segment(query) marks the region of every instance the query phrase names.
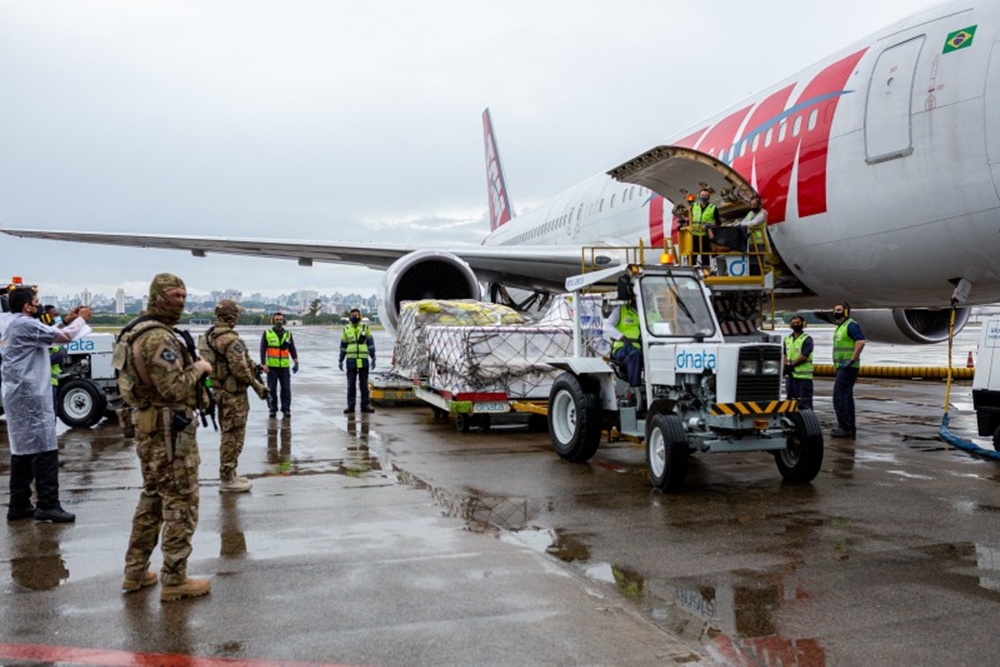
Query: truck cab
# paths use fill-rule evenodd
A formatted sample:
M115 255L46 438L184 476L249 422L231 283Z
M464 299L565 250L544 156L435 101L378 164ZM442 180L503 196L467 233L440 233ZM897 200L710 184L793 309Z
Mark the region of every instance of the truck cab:
M549 406L549 427L553 448L564 460L586 462L596 453L604 430L644 442L649 476L654 487L666 492L679 491L684 485L688 456L695 451L710 453L761 451L773 454L782 477L791 482L807 483L817 475L822 462L823 440L818 421L811 410L799 410L795 401L782 400L782 337L753 328L726 336L719 315L720 309L731 318L736 304L760 298L756 287L733 283L709 286L700 267L634 263L567 279L567 289L577 295L586 290L605 291L606 310L632 302L640 320L643 369L641 387L630 387L619 364L611 359L585 356L576 341L580 336L578 317L574 322L574 357L547 361L564 372L553 382Z

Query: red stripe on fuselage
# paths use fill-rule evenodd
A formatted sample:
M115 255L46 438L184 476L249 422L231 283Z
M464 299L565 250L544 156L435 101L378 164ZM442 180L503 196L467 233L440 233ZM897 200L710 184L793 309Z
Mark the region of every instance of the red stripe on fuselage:
M653 193L649 203L649 235L651 247L662 247L664 239L664 198L660 195Z

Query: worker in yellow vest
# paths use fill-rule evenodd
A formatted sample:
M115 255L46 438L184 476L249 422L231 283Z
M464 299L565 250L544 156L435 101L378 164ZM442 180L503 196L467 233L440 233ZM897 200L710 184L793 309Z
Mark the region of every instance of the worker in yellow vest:
M630 387L642 387L642 371L644 361L641 342L641 323L636 307L635 297L629 289L628 298L625 303L615 307L603 323L603 331L605 338L611 342L611 357L625 365L627 369L627 378ZM619 281L619 288L621 296L625 296L624 291L626 281Z
M709 266L711 258L711 245L710 228L720 223L720 215L717 207L710 202L711 192L706 189L702 189L699 194L699 198L690 206L690 229L692 237L692 256L697 258L696 263L702 266Z
M263 333L260 346L260 357L263 370L267 376L269 416L275 418L279 405L285 419L291 416L291 396L290 381L292 373L297 373L299 366L297 354L292 334L284 328L285 318L281 312L277 312L272 315L272 326ZM280 383L280 395L277 389Z
M856 432L855 407L853 389L860 371L860 355L867 342L859 324L850 318L850 309L846 303L837 303L833 311L833 319L837 325L833 337L833 363L836 369L836 377L833 389L833 402L839 426L830 433L833 438L855 438Z
M749 258L750 275L760 275L763 259L768 249L766 238L767 213L759 197L753 196L750 202L750 209L739 225L747 231L747 251Z
M810 335L803 332L806 324L802 316L796 315L791 318L790 323L792 334L784 339L785 359L786 395L788 399L797 399L799 409L813 409L813 356L814 342Z
M361 413L373 413L374 409L370 405L368 381L369 368L374 368L376 363L375 343L371 335L368 323L362 321L362 315L359 308L352 308L349 312L349 323L343 328L340 346L338 366L342 372L346 364L348 386L346 414L354 413L357 399L357 385L360 385Z

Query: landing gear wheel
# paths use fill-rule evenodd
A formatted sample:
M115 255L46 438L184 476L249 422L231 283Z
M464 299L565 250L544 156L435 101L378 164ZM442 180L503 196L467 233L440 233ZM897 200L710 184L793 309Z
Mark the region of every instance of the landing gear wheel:
M646 433L646 455L648 472L652 485L662 492L673 493L680 491L685 483L689 450L686 434L681 419L674 414L656 414L648 423Z
M599 396L597 392L584 387L576 376L568 372L560 375L554 382L550 391L548 423L551 442L558 455L565 460L577 463L587 462L596 452L600 443L602 424L602 413Z
M787 438L786 449L774 452L775 459L780 473L787 482L795 484L803 484L811 482L817 475L822 465L824 444L821 427L813 411L809 409L803 409L796 413L792 413L789 418L794 430Z
M67 425L71 427L88 428L98 423L103 419L107 406L107 401L104 392L91 381L79 378L75 378L59 386L57 408L60 419Z
M471 415L463 413L457 413L455 422L456 428L459 432L466 433L470 430L472 423Z

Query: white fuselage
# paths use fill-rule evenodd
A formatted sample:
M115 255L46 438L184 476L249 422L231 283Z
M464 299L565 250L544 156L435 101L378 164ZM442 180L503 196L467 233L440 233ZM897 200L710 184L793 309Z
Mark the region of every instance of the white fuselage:
M818 300L847 299L860 308L947 306L958 278L972 282L969 304L1000 300L1000 45L1000 2L980 2L973 6L953 3L902 21L708 120L669 138L666 143L689 147L714 156L736 169L761 195L768 210L770 235L785 263ZM616 181L602 174L580 183L544 205L501 226L486 239L485 245L565 245L658 243L671 227L671 206L645 188ZM973 36L948 43L950 35L971 27Z

